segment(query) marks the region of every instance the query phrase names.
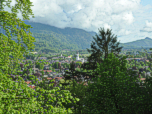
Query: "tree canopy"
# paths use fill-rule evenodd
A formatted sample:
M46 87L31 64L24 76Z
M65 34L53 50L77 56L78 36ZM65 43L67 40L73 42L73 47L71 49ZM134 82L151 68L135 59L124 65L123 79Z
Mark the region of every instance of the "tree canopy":
M13 81L11 76L9 75L10 71L10 70L15 73L16 72L19 65L18 62L20 61L17 59L21 59L25 58L23 56L28 54L28 52L34 50L35 45L33 43L35 42L35 38L31 36L30 30L28 29L32 27L29 25L24 24L24 22L19 19L17 19L17 13L19 9L22 13L22 15L24 20L28 19L29 21L28 15L33 15L31 10L32 2L29 1L31 0L16 0L17 4L11 8L12 13L3 10L4 5L2 0L1 3L0 20L0 24L3 29L6 30L6 36L1 33L0 34L0 67L1 71L0 72L0 95L1 93L0 100L0 113L47 113L62 113L67 114L72 113L72 109L66 109L62 106L61 102L69 103L70 101L67 99L71 98L73 102L75 102L80 99L77 99L72 97L69 91L63 91L57 92L61 89L59 87L51 89L51 90L44 89L37 86L36 85L35 91L26 85L22 77L18 76L18 78L16 75L16 80ZM17 38L18 42L13 41L11 37L17 36ZM7 6L10 8L10 2L12 1L5 1ZM53 84L50 84L46 87L50 88ZM35 77L35 83L34 81L32 82L36 84L37 79ZM46 86L44 82L41 87ZM11 35L10 33L9 31L11 31ZM28 31L29 33L26 32Z

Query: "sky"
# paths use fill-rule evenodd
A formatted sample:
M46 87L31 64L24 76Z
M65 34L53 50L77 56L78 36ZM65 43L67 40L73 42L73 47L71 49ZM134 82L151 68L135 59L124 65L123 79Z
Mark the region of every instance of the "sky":
M147 37L152 38L152 0L29 0L34 3L32 4L35 6L31 6L31 8L35 17L36 18L32 18L32 16L29 16L30 20L29 21L42 23L64 29L66 27L77 28L82 29L86 31L93 31L97 33L98 34L100 28L104 28L106 31L108 28L112 30L112 34L117 35L117 40L121 43L125 43L137 40L144 39ZM24 19L23 18L20 11L17 15L22 21ZM10 12L11 14L11 9L6 6L5 5L4 10ZM18 2L14 2L17 0L12 0L11 6L13 6Z

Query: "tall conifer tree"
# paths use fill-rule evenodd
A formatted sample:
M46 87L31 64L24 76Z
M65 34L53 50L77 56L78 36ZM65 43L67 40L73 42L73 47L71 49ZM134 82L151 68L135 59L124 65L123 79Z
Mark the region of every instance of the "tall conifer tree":
M106 59L109 52L111 52L109 53L113 52L115 56L120 58L120 56L118 55L121 50L123 47L119 47L117 46L121 43L117 42L117 36L114 36L114 33L113 35L111 31L113 31L108 29L107 30L106 32L103 27L102 29L101 27L101 30L99 30L99 35L96 34L95 36L97 36L92 38L96 41L95 42L93 41L92 40L91 49L87 49L88 52L92 54L88 57L88 63L85 63L83 67L82 65L82 68L89 70L89 69L94 71L97 67L97 65L96 67L97 63L99 63L103 62L103 59Z

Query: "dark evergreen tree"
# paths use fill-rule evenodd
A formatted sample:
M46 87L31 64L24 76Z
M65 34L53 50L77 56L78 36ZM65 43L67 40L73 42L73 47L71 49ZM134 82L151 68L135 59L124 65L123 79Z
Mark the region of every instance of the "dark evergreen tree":
M117 36L114 37L114 34L113 36L111 31L113 31L108 29L107 30L105 33L104 28L102 30L102 27L100 31L99 29L99 37L96 33L96 39L94 36L93 38L95 41L96 42L92 41L91 48L92 49L87 49L88 52L92 54L87 58L88 63L84 63L84 65L82 65L82 68L85 69L89 70L89 69L94 71L97 67L97 63L99 63L103 62L104 59L106 59L110 49L110 53L113 52L116 57L120 58L120 56L118 55L121 50L123 47L119 47L117 46L121 43L117 42Z

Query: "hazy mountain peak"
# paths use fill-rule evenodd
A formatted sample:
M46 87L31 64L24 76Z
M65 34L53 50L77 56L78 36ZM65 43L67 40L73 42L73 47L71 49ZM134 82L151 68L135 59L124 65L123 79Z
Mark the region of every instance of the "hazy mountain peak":
M147 37L144 39L152 39L148 37Z

